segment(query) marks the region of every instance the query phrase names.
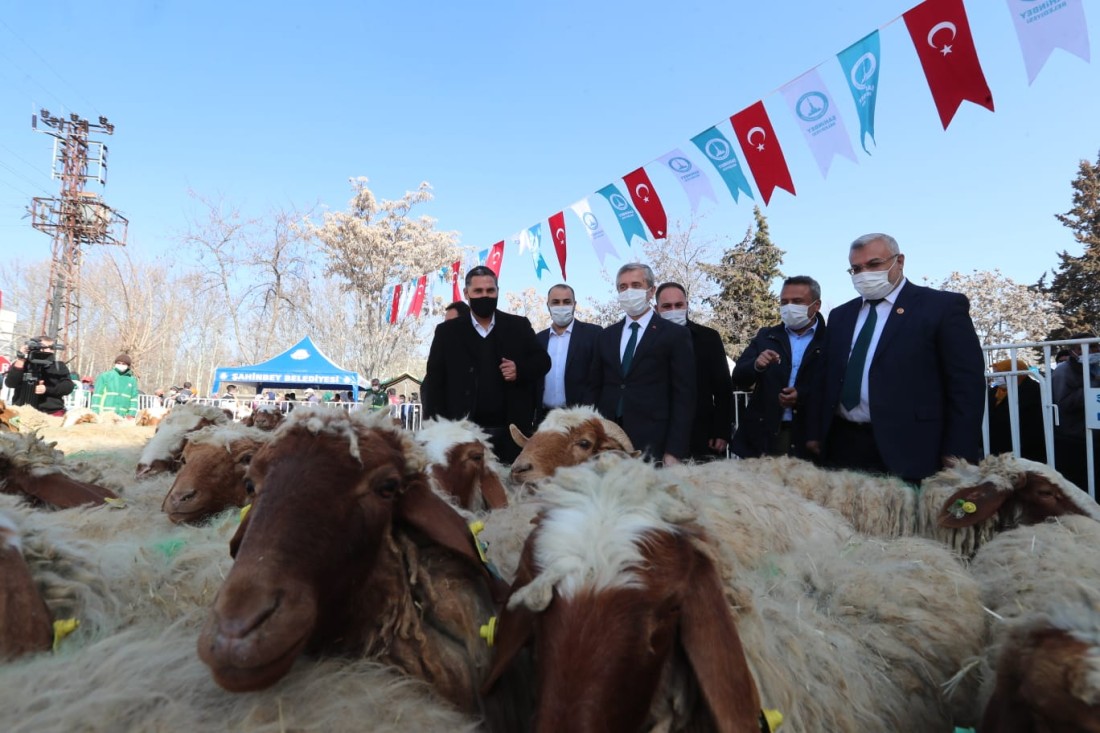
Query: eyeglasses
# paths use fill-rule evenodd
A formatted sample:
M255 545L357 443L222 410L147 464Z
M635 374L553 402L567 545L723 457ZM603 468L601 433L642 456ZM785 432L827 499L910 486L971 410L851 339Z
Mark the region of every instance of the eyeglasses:
M885 259L873 259L862 265L853 265L846 270L849 275L855 275L865 271L876 271L884 269L885 266L900 255L900 253Z

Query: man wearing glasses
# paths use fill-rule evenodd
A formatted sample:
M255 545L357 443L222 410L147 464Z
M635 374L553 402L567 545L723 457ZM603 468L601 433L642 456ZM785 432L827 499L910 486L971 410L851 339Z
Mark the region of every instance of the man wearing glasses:
M859 297L833 309L829 317L821 384L809 406L807 450L820 454L826 466L895 475L914 484L938 471L949 458L959 457L975 463L981 458L981 427L985 395L984 361L965 295L909 284L904 275L905 256L892 236L875 232L858 238L850 246L848 271Z

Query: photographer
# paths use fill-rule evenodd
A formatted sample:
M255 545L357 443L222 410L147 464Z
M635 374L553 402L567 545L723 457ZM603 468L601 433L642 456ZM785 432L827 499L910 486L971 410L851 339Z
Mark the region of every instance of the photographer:
M74 387L68 366L56 358L54 338L44 337L29 340L15 359L5 378L5 385L13 390L12 404L16 406L28 405L42 412L58 416L65 415L64 397L73 391ZM58 345L58 350L64 349Z

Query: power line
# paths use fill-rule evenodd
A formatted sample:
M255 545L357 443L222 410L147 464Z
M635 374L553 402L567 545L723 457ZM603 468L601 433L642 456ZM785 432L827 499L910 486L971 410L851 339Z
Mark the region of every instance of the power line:
M0 50L0 56L4 57L12 67L23 74L25 78L31 81L39 87L48 95L58 102L63 108L67 109L70 107L61 98L56 95L48 88L40 82L24 69L13 59L7 54Z
M0 143L0 148L1 148L7 151L13 156L41 175L47 175L41 172L41 167L32 163L7 146Z
M24 45L30 50L32 54L64 84L77 93L78 97L90 106L95 112L98 117L100 113L94 104L81 93L79 89L62 77L59 72L50 65L48 61L44 58L24 39L18 34L5 22L0 17L0 24L4 27Z
M19 172L2 161L0 161L0 167L2 167L21 179L34 187L48 196L51 193L35 182L23 175Z

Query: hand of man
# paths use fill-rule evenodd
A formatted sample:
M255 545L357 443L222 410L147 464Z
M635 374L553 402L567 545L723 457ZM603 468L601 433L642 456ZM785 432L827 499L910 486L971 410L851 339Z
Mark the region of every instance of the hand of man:
M46 387L43 380L42 382L40 379L34 389L34 394L41 395L46 393Z
M762 373L771 363L779 364L781 361L781 356L775 350L767 349L760 353L754 363L755 370Z
M665 453L663 456L662 462L664 466L668 466L677 465L681 463L679 459L673 455L669 453Z
M806 449L812 454L817 456L821 456L821 445L820 441L812 440L806 442Z
M796 388L792 387L784 387L779 394L779 403L784 408L793 408L797 406L797 399L798 397Z
M510 382L517 380L517 372L515 362L505 358L501 358L500 369L505 381Z
M727 446L727 440L720 438L713 438L708 441L708 445L711 450L720 453L724 453Z

